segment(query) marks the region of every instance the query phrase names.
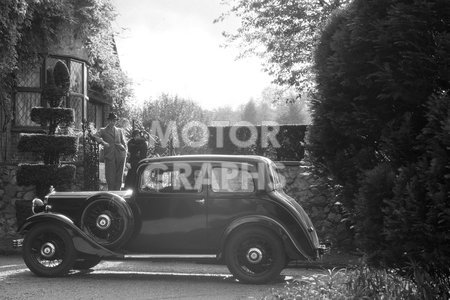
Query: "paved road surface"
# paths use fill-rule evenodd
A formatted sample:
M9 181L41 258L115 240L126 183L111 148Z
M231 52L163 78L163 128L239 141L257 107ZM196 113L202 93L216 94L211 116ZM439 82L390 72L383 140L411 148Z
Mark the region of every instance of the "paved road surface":
M234 280L225 266L221 265L190 262L112 261L104 261L90 271L84 272L75 271L66 277L58 278L41 278L34 275L27 269L20 256L0 256L0 299L260 299L269 294L272 288L281 288L290 280L295 277L305 276L322 272L321 270L312 270L293 268L285 269L282 274L286 276L283 281L266 285L252 285L242 284Z

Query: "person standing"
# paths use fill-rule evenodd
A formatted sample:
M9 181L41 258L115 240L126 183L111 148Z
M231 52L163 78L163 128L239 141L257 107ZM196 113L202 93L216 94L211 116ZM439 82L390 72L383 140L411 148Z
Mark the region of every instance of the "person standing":
M127 153L127 144L125 140L124 133L122 129L115 126L116 122L118 119L114 113L109 113L107 120L108 122L107 126L100 129L94 136L98 143L102 144L104 147L105 171L105 176L108 188L108 190L120 190L122 185L125 164Z
M129 140L128 144L129 160L130 168L128 171L127 176L125 182L125 188L134 188L135 186L136 178L137 174L136 174L139 161L147 157L147 150L148 146L146 141L139 130L133 130L131 139Z

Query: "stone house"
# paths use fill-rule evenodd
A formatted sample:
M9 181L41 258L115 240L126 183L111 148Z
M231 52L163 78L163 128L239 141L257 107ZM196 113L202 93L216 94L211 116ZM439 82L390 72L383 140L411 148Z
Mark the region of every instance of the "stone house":
M81 42L68 37L59 45L53 46L48 53L41 55L42 59L40 63L34 66L22 65L17 73L16 87L12 97L12 106L9 112L0 111L0 121L2 125L0 148L0 162L21 162L30 158L16 152L19 133L35 133L42 132L42 127L30 120L31 108L37 106L47 107L47 103L41 98L41 92L47 80L46 70L54 66L57 61L63 61L70 71L70 92L63 102L62 106L75 109L75 130L81 130L83 120L94 123L96 127L102 126L112 104L112 100L105 96L101 91L90 88L88 84L88 70L89 66L86 52ZM6 112L13 118L8 123Z
M30 203L35 196L35 186L18 186L15 178L19 163L35 162L36 158L32 153L20 153L16 150L19 139L21 133L42 133L45 128L31 121L30 116L31 108L38 106L48 107L41 95L47 80L47 69L52 67L59 61L63 62L67 67L70 73L70 91L63 101L62 106L75 109L74 131L81 133L83 120L91 122L98 128L105 124L106 116L111 111L112 100L104 94L101 90L90 88L88 82L88 73L89 65L87 52L80 41L74 39L73 35L67 34L59 45L53 45L49 51L41 54L41 61L34 65L20 65L16 77L15 88L11 97L12 101L8 111L0 110L0 230L0 252L11 252L10 243L11 239L16 236L17 222L17 214L20 209L20 203ZM76 178L73 189L83 189L83 162L75 162L77 169ZM83 146L81 142L79 152L83 152Z

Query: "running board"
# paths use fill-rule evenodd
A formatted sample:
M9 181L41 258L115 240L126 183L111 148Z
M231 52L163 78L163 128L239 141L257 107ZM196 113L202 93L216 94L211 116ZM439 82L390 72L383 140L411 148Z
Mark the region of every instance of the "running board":
M216 259L218 255L210 254L203 254L205 255L199 254L126 254L122 257L125 259Z

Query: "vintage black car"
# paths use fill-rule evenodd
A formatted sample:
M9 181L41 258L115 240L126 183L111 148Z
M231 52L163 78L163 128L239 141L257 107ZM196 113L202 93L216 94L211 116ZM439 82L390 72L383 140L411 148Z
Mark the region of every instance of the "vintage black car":
M299 204L285 193L274 162L266 158L257 156L205 155L194 155L143 159L137 170L137 181L133 190L100 192L52 192L43 199L33 199L33 214L18 230L24 234L23 244L23 257L26 264L33 273L40 276L53 276L64 275L72 269L89 269L104 259L109 259L212 258L225 262L231 272L239 281L249 283L263 283L274 280L290 260L316 260L325 248L319 242L315 229L308 216Z

